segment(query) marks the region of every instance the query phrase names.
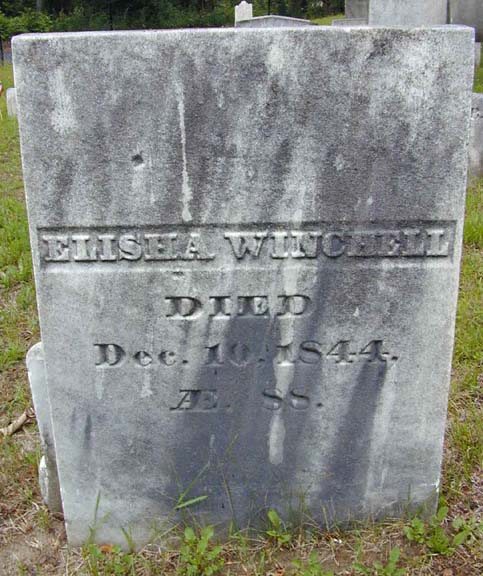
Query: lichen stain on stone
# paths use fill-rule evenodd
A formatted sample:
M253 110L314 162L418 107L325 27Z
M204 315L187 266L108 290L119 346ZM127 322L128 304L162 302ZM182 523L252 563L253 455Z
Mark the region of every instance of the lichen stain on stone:
M65 81L62 69L56 69L52 76L52 81L49 90L54 106L51 117L53 129L64 136L76 128L76 121L73 108L72 101L69 90L65 86Z
M283 463L286 431L283 415L283 410L279 410L273 414L270 421L268 438L269 460L272 465L279 465ZM281 369L277 368L275 355L273 358L273 372L275 379L276 389L281 392L281 397L285 399L288 394L290 386L295 382L295 368L284 367ZM279 282L273 284L274 287L279 285L283 286L283 290L285 294L297 293L299 281L299 270L287 269L280 267L278 271L279 278ZM287 339L284 341L293 341L295 334L295 325L293 319L286 324L279 326L280 335ZM299 207L293 215L293 219L294 223L300 221L302 215ZM277 296L272 294L272 298Z
M144 374L143 383L140 395L141 398L148 398L152 396L153 395L153 391L151 385L151 376L149 372L145 372Z
M190 203L192 199L192 191L190 185L187 165L186 142L185 113L184 98L183 87L176 83L176 90L179 121L179 126L181 142L181 149L183 166L182 171L182 218L184 222L190 222L192 218L190 207Z
M285 53L278 43L274 42L270 48L267 59L267 66L271 74L277 74L283 71L286 67L286 60Z
M95 382L95 390L96 396L98 400L102 400L104 392L104 381L105 371L101 370L97 375Z

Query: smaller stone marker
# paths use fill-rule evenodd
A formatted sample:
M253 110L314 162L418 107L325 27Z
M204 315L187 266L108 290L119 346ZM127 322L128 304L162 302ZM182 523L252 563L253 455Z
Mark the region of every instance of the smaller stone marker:
M8 88L6 92L7 113L9 117L10 116L16 117L18 115L17 114L16 92L15 88Z
M345 0L345 14L347 19L363 19L367 22L369 10L369 0Z
M369 24L374 25L380 25L414 26L447 24L447 0L371 0L369 8Z
M44 356L42 343L37 343L28 352L26 360L29 382L31 389L34 403L37 422L39 430L43 455L39 464L39 481L42 497L46 505L53 512L62 513L62 506L56 461L51 415L51 408L48 396Z
M483 0L449 0L450 4L450 20L452 24L466 25L475 28L476 34L476 39L479 43L483 41Z
M253 18L253 4L248 3L244 0L239 4L235 6L235 26L237 26L237 23L241 21L249 20Z
M483 177L483 93L473 93L472 108L471 129L469 153L469 175L475 177Z
M237 27L264 28L293 27L316 26L310 20L272 15L266 15L268 16L257 17L235 23Z

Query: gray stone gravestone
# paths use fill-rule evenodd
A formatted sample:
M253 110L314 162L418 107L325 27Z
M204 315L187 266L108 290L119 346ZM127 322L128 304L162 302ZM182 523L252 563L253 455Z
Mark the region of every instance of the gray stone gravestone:
M345 14L348 19L364 19L367 23L369 8L369 0L345 0Z
M448 7L448 0L370 0L369 11L369 24L374 25L388 25L411 26L446 24L448 20L447 5Z
M473 31L456 27L417 30L317 27L302 29L233 29L27 35L14 38L14 58L23 162L42 337L57 464L69 543L77 545L89 539L126 545L125 530L139 547L178 517L182 506L200 522L245 526L265 521L267 508L274 508L285 518L302 512L321 524L397 515L425 505L433 511L438 493L454 327L463 222L472 77Z

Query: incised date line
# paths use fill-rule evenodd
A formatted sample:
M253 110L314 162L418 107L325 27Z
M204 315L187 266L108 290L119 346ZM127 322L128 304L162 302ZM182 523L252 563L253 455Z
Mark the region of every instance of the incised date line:
M361 361L373 363L378 362L396 361L398 357L390 353L386 348L382 339L375 339L362 346L358 346L350 340L341 339L334 344L326 346L314 340L306 340L299 343L275 344L272 349L256 350L251 344L244 342L226 342L204 347L204 358L200 358L203 366L216 368L227 366L232 366L240 368L261 362L270 361L279 366L290 366L298 363L312 365L317 365L323 362L331 362L337 365L348 365ZM148 351L144 350L130 352L118 344L112 343L94 343L95 364L98 369L108 369L122 366L126 364L131 364L139 368L151 368L155 366L171 367L177 365L190 364L190 359L181 357L175 350Z

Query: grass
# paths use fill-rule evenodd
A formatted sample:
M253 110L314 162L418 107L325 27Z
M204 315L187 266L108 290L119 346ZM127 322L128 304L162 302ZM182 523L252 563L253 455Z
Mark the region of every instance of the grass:
M324 26L328 26L332 25L332 21L341 19L345 18L345 14L341 13L343 14L338 14L317 18L312 19L312 22L316 23L316 24Z
M427 521L417 518L379 524L366 523L345 532L285 526L274 511L268 516L266 531L253 535L236 533L220 548L213 543L210 531L189 530L177 534L181 547L153 546L138 553L124 552L117 547L88 545L81 550L68 550L62 522L42 505L38 488L37 469L40 453L39 442L34 423L10 438L0 439L0 574L85 575L162 575L187 574L266 575L323 576L361 574L392 576L399 574L427 576L481 576L483 569L481 522L483 515L483 179L472 183L468 191L464 242L451 391L444 458L442 492L440 514ZM5 101L2 97L0 104L3 115L0 126L0 426L6 425L31 403L24 364L26 349L39 338L21 173L16 120L6 117ZM0 77L5 87L12 85L11 66L0 67Z

